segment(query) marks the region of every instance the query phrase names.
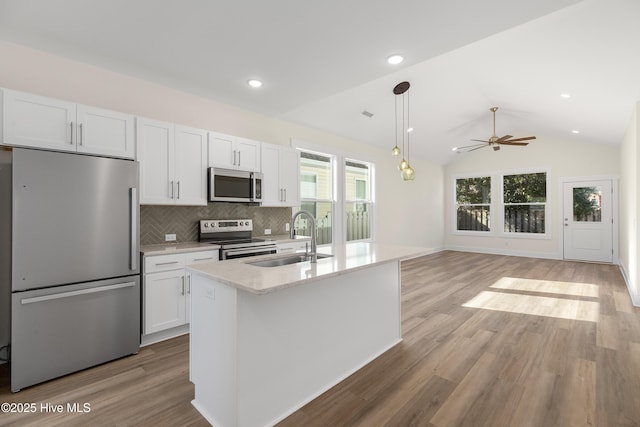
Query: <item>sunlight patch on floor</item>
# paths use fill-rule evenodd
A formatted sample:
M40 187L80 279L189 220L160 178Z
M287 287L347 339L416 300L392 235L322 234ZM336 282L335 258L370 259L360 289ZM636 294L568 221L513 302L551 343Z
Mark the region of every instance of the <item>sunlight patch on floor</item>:
M599 303L597 302L547 297L486 291L482 291L475 297L464 304L464 307L484 309L498 311L567 319L597 322L599 311Z
M597 298L599 295L599 290L597 285L585 283L552 281L544 280L536 280L520 278L503 277L490 286L493 288L534 292L548 293L589 297L593 297Z

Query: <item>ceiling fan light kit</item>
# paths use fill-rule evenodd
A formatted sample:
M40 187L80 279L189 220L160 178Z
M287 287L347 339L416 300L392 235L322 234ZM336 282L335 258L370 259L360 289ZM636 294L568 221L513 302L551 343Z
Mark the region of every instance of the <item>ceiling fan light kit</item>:
M409 124L409 97L408 90L410 87L410 83L405 81L396 85L393 90L395 96L395 145L392 150L392 155L399 156L402 152L403 156L402 159L398 166L401 173L401 177L406 181L411 181L415 179L415 170L411 167L409 162L410 152L410 133L412 129ZM398 125L398 103L399 95L402 95L402 125L400 129L402 136L402 151L398 146L398 134L399 130ZM405 136L406 134L407 146L407 158L404 157L405 143ZM405 100L405 93L406 95L406 103Z
M474 151L488 146L492 147L495 152L501 149L500 145L520 146L524 146L528 145L528 142L522 142L537 139L533 136L524 137L513 139L513 135L505 135L499 138L496 133L496 112L499 107L491 107L490 110L493 115L493 134L488 140L474 139L471 140L480 143L467 146L459 147L454 149L457 153Z

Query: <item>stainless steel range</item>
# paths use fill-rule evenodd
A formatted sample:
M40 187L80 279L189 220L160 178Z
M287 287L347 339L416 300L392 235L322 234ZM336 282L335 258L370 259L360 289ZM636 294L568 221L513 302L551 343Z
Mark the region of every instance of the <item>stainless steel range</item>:
M276 242L252 237L253 226L251 219L243 219L239 220L201 220L199 228L199 242L216 244L221 246L219 253L220 260L231 259L259 255L272 254L276 253Z

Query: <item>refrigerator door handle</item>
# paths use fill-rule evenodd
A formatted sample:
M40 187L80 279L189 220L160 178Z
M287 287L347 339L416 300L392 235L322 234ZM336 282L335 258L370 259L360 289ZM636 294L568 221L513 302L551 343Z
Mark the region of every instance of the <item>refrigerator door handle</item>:
M130 228L131 232L130 241L130 270L137 270L137 260L138 256L137 251L137 236L138 232L137 227L138 222L137 219L137 188L133 187L130 190Z
M134 282L126 282L128 283L123 283L80 290L48 295L21 299L21 304L24 305L34 303L47 301L64 298L100 292L104 292L117 289L132 287L137 284Z

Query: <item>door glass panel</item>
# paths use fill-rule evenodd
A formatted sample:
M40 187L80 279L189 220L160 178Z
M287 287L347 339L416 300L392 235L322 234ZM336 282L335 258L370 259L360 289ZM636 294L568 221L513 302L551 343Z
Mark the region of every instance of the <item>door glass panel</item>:
M596 187L573 187L573 222L602 222L602 188L598 186Z

